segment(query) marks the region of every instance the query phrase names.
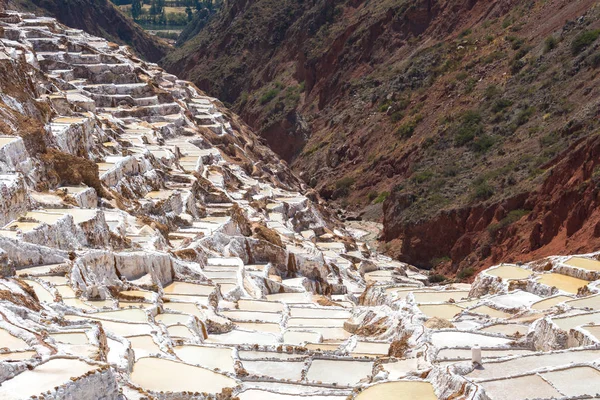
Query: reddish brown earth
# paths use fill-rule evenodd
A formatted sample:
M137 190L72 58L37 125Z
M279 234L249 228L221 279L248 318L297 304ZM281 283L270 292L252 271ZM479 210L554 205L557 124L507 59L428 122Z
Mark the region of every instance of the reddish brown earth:
M324 198L348 214L384 221L383 249L401 259L448 274L467 268L482 268L500 260L526 260L552 254L597 250L596 178L600 56L600 11L595 0L490 0L346 1L238 0L227 3L222 12L198 35L163 60L166 67L228 103Z

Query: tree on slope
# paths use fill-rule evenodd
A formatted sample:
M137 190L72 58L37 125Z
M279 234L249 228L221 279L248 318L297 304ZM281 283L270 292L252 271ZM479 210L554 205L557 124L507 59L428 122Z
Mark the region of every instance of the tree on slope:
M131 14L133 19L136 20L140 17L142 9L142 6L140 0L134 0L132 1Z

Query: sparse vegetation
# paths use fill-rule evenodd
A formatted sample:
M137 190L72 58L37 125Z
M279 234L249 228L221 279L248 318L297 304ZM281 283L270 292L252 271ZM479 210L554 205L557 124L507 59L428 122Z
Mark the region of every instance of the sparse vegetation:
M595 30L587 30L583 32L576 36L571 45L571 53L575 56L582 52L586 48L590 45L597 40L600 35L600 29Z
M468 267L463 269L457 273L457 279L461 280L465 280L471 277L475 274L475 269L471 267Z

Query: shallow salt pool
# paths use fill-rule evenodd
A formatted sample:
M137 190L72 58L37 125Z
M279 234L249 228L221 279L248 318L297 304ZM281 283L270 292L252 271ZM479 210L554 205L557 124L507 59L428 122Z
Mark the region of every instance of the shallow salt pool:
M418 307L426 316L430 318L435 317L443 319L450 320L463 311L463 308L453 304L436 304L430 305L424 304L426 305L419 305Z
M496 268L491 268L485 271L486 274L499 277L505 279L525 279L529 277L533 274L533 271L528 270L520 267L514 266L505 266L503 265Z
M207 369L165 359L148 357L137 360L130 375L130 379L133 383L142 387L143 389L155 392L184 392L182 391L195 392L220 393L224 388L237 386L237 381L224 375L212 371Z
M233 364L233 349L225 347L214 347L191 345L176 346L174 349L175 354L184 362L190 364L197 364L207 368L215 369L217 368L222 371L234 373L235 371Z
M307 381L312 382L336 383L341 386L348 386L357 384L362 379L372 374L373 362L334 360L325 360L317 359L312 362L307 374Z
M550 273L548 274L543 274L538 278L538 282L552 287L553 286L563 291L570 293L576 294L579 288L584 287L589 283L589 281L565 275L554 273Z
M362 391L356 398L358 400L411 400L415 399L424 400L437 400L437 397L434 392L433 387L429 382L411 381L398 381L396 382L387 382L373 385Z

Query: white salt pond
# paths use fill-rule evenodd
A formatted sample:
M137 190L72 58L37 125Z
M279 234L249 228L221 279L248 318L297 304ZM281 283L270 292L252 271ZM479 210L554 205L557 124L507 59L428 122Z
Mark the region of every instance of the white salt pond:
M583 351L572 351L535 355L525 356L510 360L497 362L491 361L484 364L481 369L476 369L467 375L470 378L479 380L494 379L502 378L524 374L528 372L542 368L555 367L572 363L585 363L594 361L600 359L600 350L587 350Z
M357 384L360 380L372 374L373 362L334 360L325 360L317 359L312 362L307 374L307 381L312 382L335 383L339 385L345 385L349 386Z
M148 317L145 311L140 309L132 308L130 309L124 309L113 311L106 311L90 314L93 318L112 320L119 320L131 322L148 322Z
M0 397L4 400L19 400L43 393L47 391L71 382L70 377L78 377L99 368L76 359L70 359L58 358L49 361L36 367L32 370L26 370L8 381L3 382L0 386Z
M563 263L577 268L584 269L590 271L600 271L600 263L599 261L581 257L573 257Z
M309 400L345 400L347 396L319 395L305 395L281 393L276 393L268 391L256 389L249 389L240 393L236 396L241 400L295 400L293 399L302 400L304 399Z
M493 318L507 318L511 316L511 314L503 311L497 310L488 306L484 305L482 305L469 310L471 312L486 315Z
M558 296L551 297L532 304L531 308L535 310L545 310L551 308L556 305L565 301L572 299L571 297L562 295L558 295Z
M82 345L89 344L89 340L87 335L83 332L67 332L63 333L53 333L48 335L57 342L60 343L75 345Z
M580 288L585 287L589 282L589 281L565 275L554 273L540 275L537 281L548 286L556 288L565 292L570 293L576 294Z
M416 302L420 304L449 302L447 301L453 300L457 302L464 298L468 298L469 291L420 291L413 294Z
M578 315L559 318L552 318L552 322L553 322L559 327L563 330L568 332L571 329L575 328L579 326L590 324L600 324L600 312L596 312L592 313L586 313Z
M514 266L510 266L502 265L495 268L491 268L485 271L486 274L499 277L503 279L509 279L507 280L516 279L526 279L532 275L534 272L520 267Z
M220 393L224 388L237 386L237 381L224 375L212 371L204 368L165 359L148 357L137 360L129 379L135 384L146 390L154 392L184 392L182 391L195 392Z
M51 303L54 302L54 296L45 288L39 283L35 281L29 280L23 280L32 287L36 295L41 302Z
M426 305L419 305L418 307L426 316L430 318L435 317L448 320L452 319L463 311L463 308L453 304L433 304L429 305L425 304Z
M149 356L153 354L162 353L159 347L153 339L151 335L142 335L140 336L132 336L128 338L131 345L131 347L135 354L136 359Z
M347 319L351 317L351 312L347 310L343 309L329 308L302 308L290 307L290 317L311 318L342 318Z
M12 350L16 350L30 348L26 341L9 333L9 332L3 329L0 329L0 348L7 348Z
M233 364L233 349L226 347L214 347L191 345L176 346L174 349L175 354L184 362L190 364L197 364L207 368L215 369L217 368L222 371L234 373L235 371Z
M265 322L276 323L281 320L281 314L275 313L260 312L250 311L219 311L222 315L233 320L246 321L261 321Z
M495 324L482 329L480 330L483 332L494 333L498 333L503 334L509 336L520 335L524 335L528 333L529 327L528 325L516 324Z
M552 399L564 397L559 392L538 375L529 375L515 378L489 381L480 384L484 389L487 396L492 400L514 400L537 399Z
M162 314L155 315L155 321L162 323L167 326L182 324L186 324L190 317L189 315L185 314L179 314L166 313Z
M247 360L243 361L244 368L251 374L269 376L279 380L285 380L300 381L302 378L302 372L305 367L305 363L302 361L282 361L278 362L270 361L266 361Z
M287 327L344 327L344 322L348 319L323 318L289 318Z
M0 361L18 361L27 360L33 358L37 353L34 351L23 351L19 352L1 353L0 354Z
M184 282L175 281L169 285L164 288L164 293L167 294L193 295L207 296L214 291L214 286L196 284Z
M235 345L253 344L264 345L272 345L279 344L276 336L272 334L261 332L251 332L235 329L229 332L221 334L210 334L205 343L215 343Z
M484 335L470 332L448 331L436 332L432 333L431 340L432 344L438 348L447 347L471 347L474 345L478 345L482 347L497 347L509 344L513 339L510 339Z
M424 400L437 400L437 397L434 392L433 387L429 382L415 381L398 381L396 382L387 382L373 385L364 390L356 396L356 400L411 400L415 399Z

